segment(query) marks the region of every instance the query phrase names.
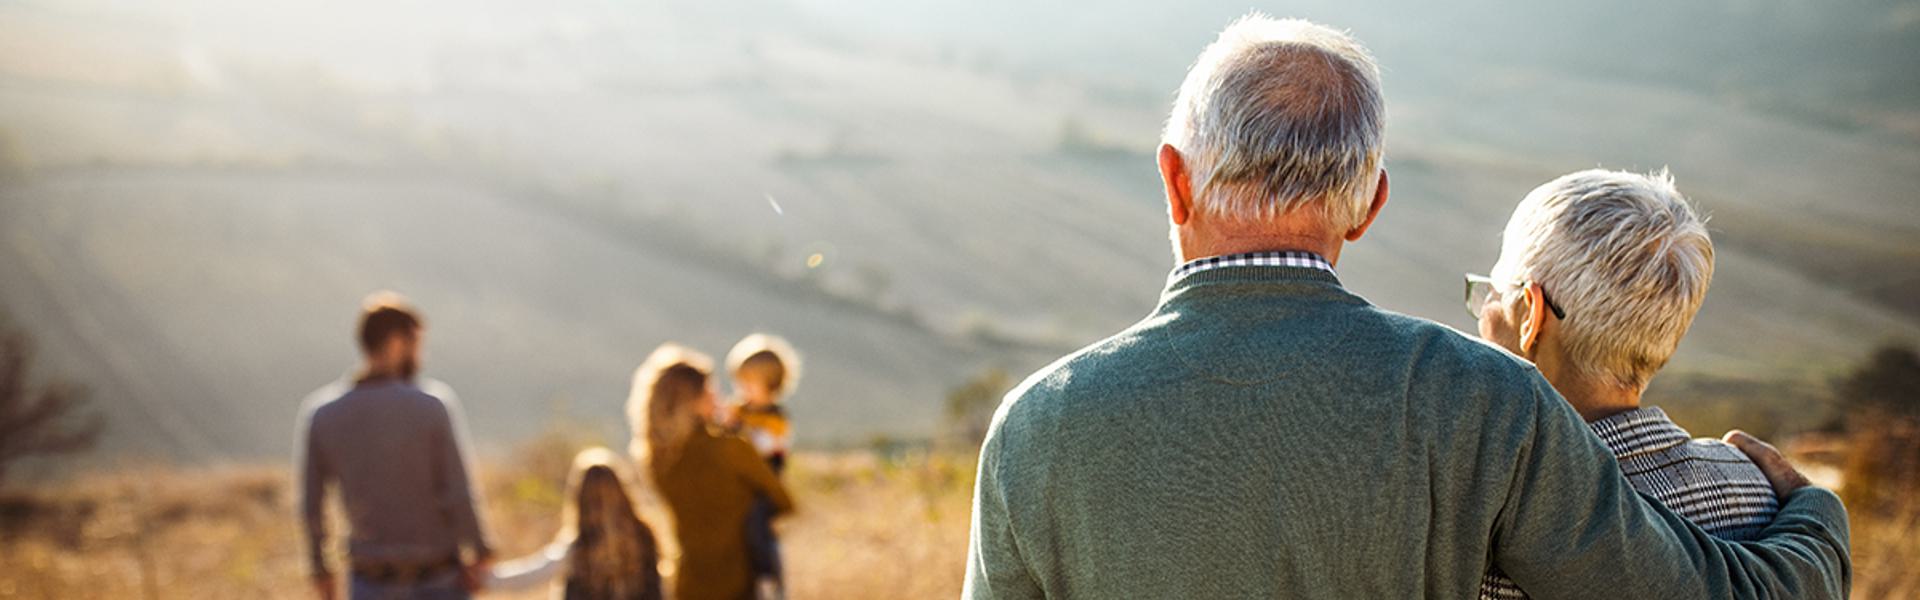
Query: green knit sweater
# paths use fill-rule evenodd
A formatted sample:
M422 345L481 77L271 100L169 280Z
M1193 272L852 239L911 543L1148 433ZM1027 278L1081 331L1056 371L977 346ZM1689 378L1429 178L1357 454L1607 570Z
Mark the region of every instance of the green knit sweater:
M1172 284L1148 319L1042 369L1006 397L981 451L964 595L974 598L1070 597L1075 598L1473 598L1489 565L1497 565L1535 598L1844 598L1850 582L1846 514L1836 495L1811 487L1791 494L1760 542L1720 541L1631 489L1608 450L1530 364L1444 326L1375 308L1323 271L1288 267L1227 267L1195 274Z

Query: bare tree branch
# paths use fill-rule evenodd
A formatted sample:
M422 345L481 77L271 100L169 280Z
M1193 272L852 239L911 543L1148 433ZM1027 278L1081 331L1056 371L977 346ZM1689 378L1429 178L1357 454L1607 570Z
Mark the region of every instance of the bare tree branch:
M55 381L34 389L28 384L33 355L31 345L24 335L10 333L0 336L0 481L4 481L9 466L23 458L83 452L93 447L105 429L105 418L97 412L82 412L88 395L84 388L72 383Z

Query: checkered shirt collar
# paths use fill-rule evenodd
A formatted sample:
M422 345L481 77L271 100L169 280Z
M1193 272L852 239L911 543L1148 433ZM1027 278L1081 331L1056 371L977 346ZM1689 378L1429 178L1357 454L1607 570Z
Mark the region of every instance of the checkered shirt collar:
M1690 442L1693 437L1687 431L1676 424L1658 407L1645 407L1631 410L1593 421L1590 426L1614 455L1621 458L1669 448Z
M1219 268L1248 266L1309 268L1322 270L1330 274L1335 274L1332 264L1316 253L1305 251L1264 251L1205 257L1187 262L1174 269L1169 276L1169 284L1173 283L1195 274Z

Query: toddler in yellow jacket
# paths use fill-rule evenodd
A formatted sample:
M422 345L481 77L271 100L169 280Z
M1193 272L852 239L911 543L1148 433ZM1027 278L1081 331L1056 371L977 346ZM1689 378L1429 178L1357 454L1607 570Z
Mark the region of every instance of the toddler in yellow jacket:
M784 339L772 335L756 333L743 338L728 354L727 365L733 379L733 389L736 399L731 426L751 443L777 474L783 472L792 437L791 424L782 402L792 391L799 375L799 356ZM760 598L780 598L783 594L782 570L778 544L771 527L772 507L762 498L750 513L746 527L751 561L756 579L756 589Z

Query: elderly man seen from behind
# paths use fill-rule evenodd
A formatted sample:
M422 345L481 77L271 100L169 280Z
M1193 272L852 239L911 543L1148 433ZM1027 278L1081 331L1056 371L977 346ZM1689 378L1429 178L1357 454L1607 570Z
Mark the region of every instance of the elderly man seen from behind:
M1388 187L1382 164L1385 115L1377 69L1365 50L1343 33L1306 22L1254 16L1229 26L1189 72L1170 116L1159 159L1178 262L1155 310L1142 321L1032 374L1003 401L981 451L964 594L974 598L1462 598L1477 595L1486 570L1496 566L1540 597L1617 598L1845 597L1848 562L1845 513L1837 497L1773 463L1784 496L1779 514L1753 544L1718 540L1633 491L1608 451L1530 363L1438 324L1385 311L1345 289L1335 271L1344 244L1361 239L1387 203Z

